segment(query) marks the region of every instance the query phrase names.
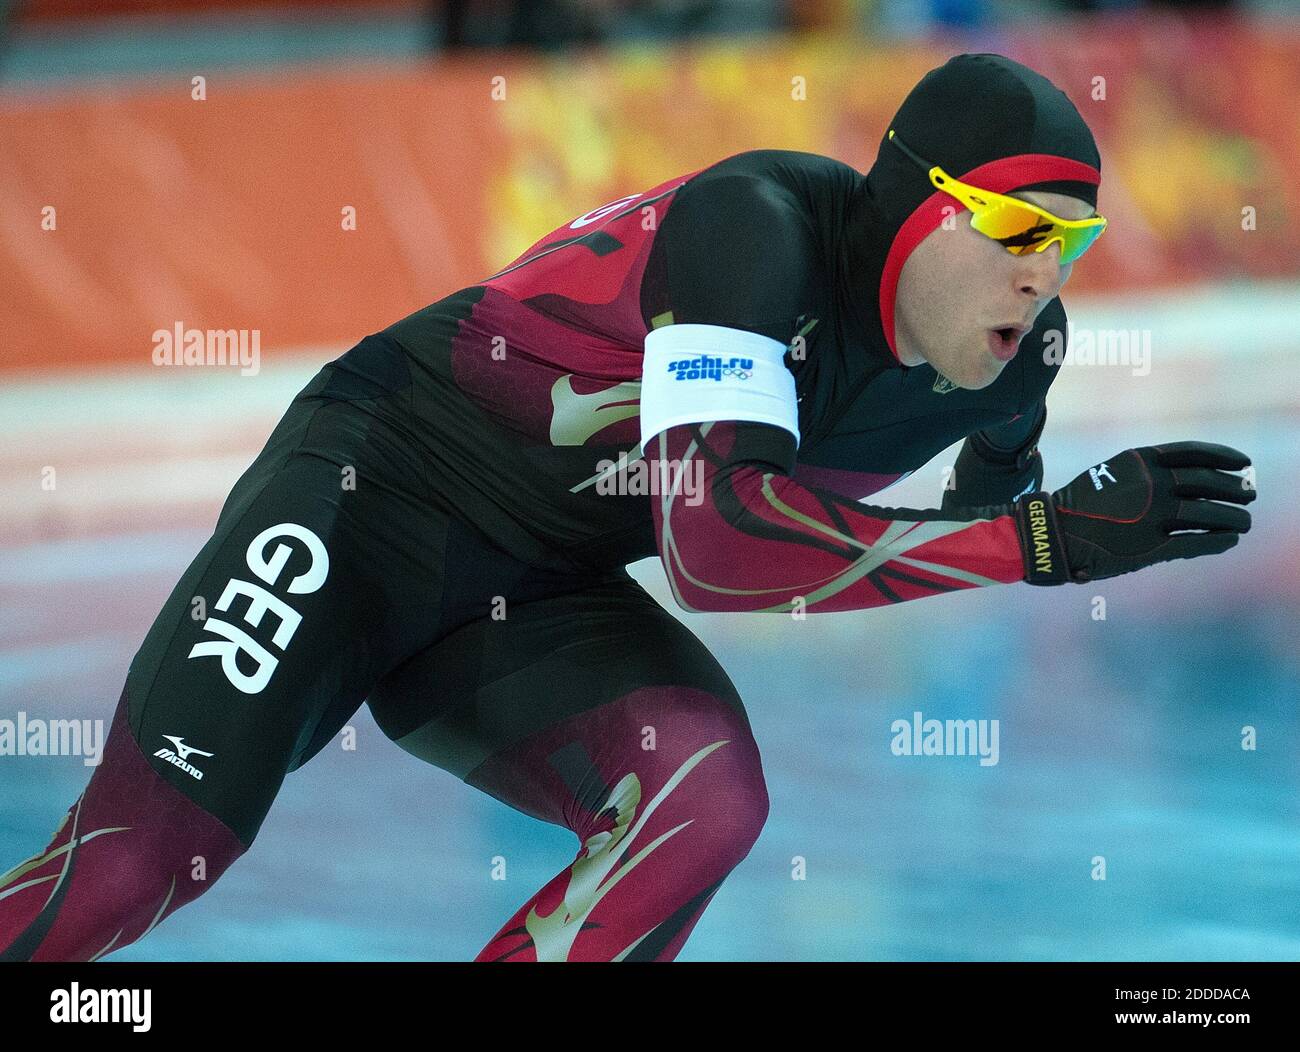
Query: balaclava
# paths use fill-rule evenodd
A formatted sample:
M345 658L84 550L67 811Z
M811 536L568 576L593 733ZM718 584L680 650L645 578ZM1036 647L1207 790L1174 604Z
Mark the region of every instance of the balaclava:
M1037 190L1071 195L1095 205L1101 162L1091 131L1071 101L1044 76L1010 59L994 54L961 54L926 74L908 95L889 125L915 153L957 178L989 191ZM845 269L856 288L850 304L868 335L882 332L895 361L894 300L900 272L910 252L943 220L945 206L961 207L954 198L933 188L925 172L888 139L887 128L874 164L859 187L852 207ZM879 298L869 294L879 284Z

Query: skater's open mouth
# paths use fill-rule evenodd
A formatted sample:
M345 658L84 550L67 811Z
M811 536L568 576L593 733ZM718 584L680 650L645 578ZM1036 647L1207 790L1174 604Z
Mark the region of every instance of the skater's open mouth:
M1019 326L1005 326L991 329L989 333L989 344L991 352L1000 360L1008 360L1016 354L1021 340L1028 330Z

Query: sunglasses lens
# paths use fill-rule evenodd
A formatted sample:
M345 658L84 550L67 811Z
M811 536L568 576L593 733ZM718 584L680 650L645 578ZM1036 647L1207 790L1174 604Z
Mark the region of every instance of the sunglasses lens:
M1036 250L1054 239L1061 243L1061 260L1062 264L1073 262L1094 242L1104 228L1102 224L1084 228L1064 227L1027 208L1021 208L1010 202L995 201L988 206L972 213L971 225L979 232L999 242L1013 254L1021 254Z
M1053 236L1060 236L1059 228L1044 217L1027 209L1022 209L1010 204L996 202L973 213L971 223L975 229L986 236L1002 242L1009 251L1018 254L1033 250Z
M1104 229L1104 225L1099 224L1091 227L1070 229L1066 231L1062 247L1061 262L1065 264L1070 263L1079 258L1096 240Z

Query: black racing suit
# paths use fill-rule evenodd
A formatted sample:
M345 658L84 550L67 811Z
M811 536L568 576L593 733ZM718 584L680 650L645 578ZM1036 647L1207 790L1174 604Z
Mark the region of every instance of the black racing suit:
M821 155L762 149L740 154L602 208L549 234L496 276L457 292L365 339L310 380L228 498L212 535L171 595L132 662L102 764L47 849L0 880L0 949L15 958L95 957L133 940L209 885L254 839L284 777L326 745L366 699L382 729L403 746L517 808L574 829L584 843L575 862L530 900L483 952L483 959L670 959L719 885L752 845L768 808L760 764L740 698L714 657L626 574L627 563L660 554L683 608L745 611L865 607L1022 577L1022 560L1011 520L859 504L973 432L1012 455L998 493L981 493L980 503L1009 500L1042 474L1032 451L1055 370L1038 351L1048 329L1064 330L1064 311L1055 300L997 381L981 391L956 390L928 366L900 366L875 296L886 263L865 258L855 240L873 219L863 175ZM801 440L768 425L721 420L672 427L641 451L638 428L642 341L654 327L691 321L757 332L783 343L796 383ZM702 463L705 499L693 506L636 490L637 461L664 456ZM208 859L206 883L189 878L196 852Z

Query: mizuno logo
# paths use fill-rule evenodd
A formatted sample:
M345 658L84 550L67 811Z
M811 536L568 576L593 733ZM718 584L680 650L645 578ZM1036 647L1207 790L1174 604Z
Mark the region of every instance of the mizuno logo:
M1035 572L1049 574L1053 573L1053 568L1045 502L1041 499L1030 501L1027 506Z
M1112 482L1118 482L1110 472L1107 463L1104 462L1098 466L1089 469L1089 474L1094 486L1096 490L1101 490L1103 485L1101 480L1102 476Z
M214 755L213 753L200 750L195 747L185 745L182 738L177 736L163 735L165 739L173 742L176 751L182 760L186 760L193 754L206 757L210 757Z
M163 748L156 751L153 755L170 763L189 774L197 780L202 780L203 772L187 762L191 755L207 757L213 757L213 753L200 750L195 747L186 745L181 737L168 735L161 735L167 740L173 743L174 749Z

